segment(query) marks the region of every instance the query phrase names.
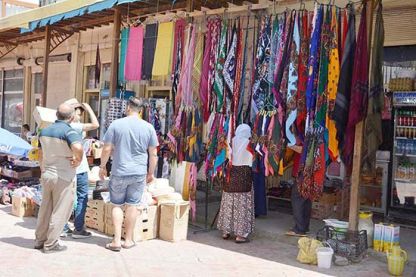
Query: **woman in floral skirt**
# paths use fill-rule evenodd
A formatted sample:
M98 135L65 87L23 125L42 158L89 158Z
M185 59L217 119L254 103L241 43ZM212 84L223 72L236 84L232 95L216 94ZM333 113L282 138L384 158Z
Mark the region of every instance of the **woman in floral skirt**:
M235 243L244 243L249 241L248 236L254 231L254 204L252 178L252 169L253 157L252 153L247 150L251 135L251 128L246 124L242 124L237 127L235 136L232 141L232 166L230 174L230 182L225 184L222 196L221 206L219 216L217 227L223 232L223 239L230 239L232 233L236 236Z

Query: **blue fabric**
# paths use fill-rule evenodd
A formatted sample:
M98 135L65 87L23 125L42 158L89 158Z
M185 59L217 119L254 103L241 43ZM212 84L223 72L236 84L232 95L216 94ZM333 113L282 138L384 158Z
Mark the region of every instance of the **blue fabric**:
M256 218L258 216L267 215L267 206L266 193L265 178L264 174L265 170L263 166L263 162L262 161L259 163L259 167L257 172L253 172L253 180L254 196L255 214Z
M110 202L115 205L125 205L123 204L132 205L136 205L140 204L146 182L146 175L135 175L137 176L119 177L115 176L111 176L109 186L110 198Z
M32 146L31 145L21 138L6 130L2 128L0 128L0 153L8 154L13 155L20 156L24 156L26 157L29 152L32 148Z
M74 222L75 230L80 231L84 230L85 216L88 200L88 192L89 188L88 179L88 174L89 173L85 172L83 173L77 174L77 205L75 211L75 217Z
M114 176L120 176L147 175L148 155L148 148L158 146L158 139L154 127L149 123L134 116L130 116L113 121L109 127L103 139L104 143L113 145L113 158L111 174Z

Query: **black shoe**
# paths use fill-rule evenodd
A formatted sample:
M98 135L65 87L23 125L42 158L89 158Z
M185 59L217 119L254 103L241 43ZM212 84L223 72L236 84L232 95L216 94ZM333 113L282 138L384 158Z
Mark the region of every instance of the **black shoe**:
M47 249L43 248L43 251L45 254L57 252L61 252L67 250L67 246L63 245L61 245L58 243L57 242L56 246L52 247L53 248Z
M92 235L92 233L85 230L80 231L74 230L72 234L72 238L75 239L81 239L90 238Z
M61 233L60 237L63 238L71 236L73 233L73 229L72 231L69 227L68 230L65 231L65 230Z

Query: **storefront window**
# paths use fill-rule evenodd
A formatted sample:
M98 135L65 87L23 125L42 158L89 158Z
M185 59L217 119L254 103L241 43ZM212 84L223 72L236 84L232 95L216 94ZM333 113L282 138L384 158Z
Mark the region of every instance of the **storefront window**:
M21 130L21 126L23 123L23 115L24 111L23 106L23 86L24 82L23 77L23 69L16 70L8 70L4 71L3 89L1 102L3 107L2 112L2 127L14 133L19 134Z
M86 69L86 79L85 88L88 90L93 90L98 88L98 87L95 81L95 65L91 65L93 66L87 66Z

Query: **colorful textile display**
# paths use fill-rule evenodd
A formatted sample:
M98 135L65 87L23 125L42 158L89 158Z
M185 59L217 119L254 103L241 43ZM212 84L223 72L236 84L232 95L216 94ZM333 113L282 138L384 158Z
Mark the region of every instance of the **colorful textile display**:
M171 70L172 66L171 61L172 63L172 48L174 41L174 22L165 22L159 24L156 46L154 57L154 61L153 65L152 74L154 76L166 76L170 75Z
M142 26L130 28L129 35L125 65L125 79L132 81L141 79L142 71L143 46L144 30Z

